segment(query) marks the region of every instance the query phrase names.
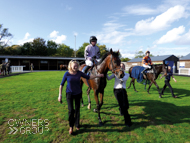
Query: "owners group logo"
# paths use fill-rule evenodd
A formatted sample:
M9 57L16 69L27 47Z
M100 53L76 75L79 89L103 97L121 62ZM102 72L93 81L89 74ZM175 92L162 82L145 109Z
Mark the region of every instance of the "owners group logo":
M49 131L49 120L47 119L41 120L43 119L29 119L31 120L23 119L10 119L8 122L9 127L10 131L9 134L17 134L15 133L24 134L42 134L46 131Z

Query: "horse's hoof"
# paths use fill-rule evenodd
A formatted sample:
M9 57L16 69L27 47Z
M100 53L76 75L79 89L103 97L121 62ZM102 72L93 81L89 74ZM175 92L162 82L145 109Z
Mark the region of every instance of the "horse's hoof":
M127 87L128 90L130 87Z
M84 104L82 104L81 107L84 107Z
M101 122L99 122L99 126L103 126L103 123Z
M90 110L91 108L91 104L90 106L89 104L87 108Z
M161 94L159 97L160 98L162 98Z
M94 109L94 112L97 112L97 109Z
M137 92L139 91L134 91Z

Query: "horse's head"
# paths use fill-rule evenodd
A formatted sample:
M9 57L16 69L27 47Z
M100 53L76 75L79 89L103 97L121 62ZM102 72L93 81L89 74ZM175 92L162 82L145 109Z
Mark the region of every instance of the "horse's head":
M111 48L110 50L110 54L111 52L110 57L110 61L109 68L112 72L113 73L119 78L123 78L124 77L124 73L123 68L122 70L120 66L121 62L121 61L119 57L119 49L117 52L113 52Z

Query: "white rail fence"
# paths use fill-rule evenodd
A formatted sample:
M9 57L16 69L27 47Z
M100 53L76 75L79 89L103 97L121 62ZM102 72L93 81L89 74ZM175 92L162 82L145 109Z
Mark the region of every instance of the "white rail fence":
M179 68L179 75L190 75L190 68Z
M23 72L23 67L26 67L24 66L10 66L11 68L11 73L19 72Z

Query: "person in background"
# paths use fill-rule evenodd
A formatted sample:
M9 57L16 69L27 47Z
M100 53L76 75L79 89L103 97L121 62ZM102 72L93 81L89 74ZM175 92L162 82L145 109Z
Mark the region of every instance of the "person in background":
M168 86L171 92L173 98L177 98L178 97L174 95L173 89L171 85L170 84L170 77L172 77L175 82L177 82L173 75L172 71L170 66L168 66L168 69L167 76L165 76L165 84L161 92L162 95L164 95L164 91L166 88ZM161 79L163 77L162 75Z
M145 54L147 55L144 56L142 62L144 68L145 66L145 69L140 73L145 74L145 71L152 69L151 64L152 66L152 62L150 56L149 58L150 52L151 51L146 51Z
M31 66L31 72L33 72L34 65L33 64L32 62L30 68Z
M83 68L83 72L86 73L90 67L91 68L93 65L93 61L95 60L99 61L100 55L100 51L99 47L96 46L97 42L97 38L95 36L91 36L90 39L90 45L86 46L85 49L84 53L85 61L86 66Z
M126 82L129 77L129 74L124 72L124 73L124 77L120 79L115 76L115 74L113 74L110 76L107 75L107 79L110 80L114 78L115 78L114 90L114 94L116 98L119 105L120 115L124 115L125 125L129 127L132 125L131 119L129 113L128 114L129 104L127 95L126 86ZM125 66L122 62L121 65L120 65L123 70L124 71L125 71Z
M58 100L61 104L62 102L62 90L65 83L67 81L66 93L66 97L68 105L69 115L69 124L70 128L69 130L69 134L72 134L73 132L73 127L75 123L76 129L77 130L81 129L80 128L79 122L80 120L80 100L82 97L82 92L80 82L80 78L82 77L88 79L90 79L104 77L104 74L100 74L96 76L92 75L89 76L82 72L78 70L79 68L79 62L75 61L76 60L71 60L69 63L68 67L68 71L64 74L62 81L59 88L59 93ZM75 100L75 110L73 106L73 101Z

